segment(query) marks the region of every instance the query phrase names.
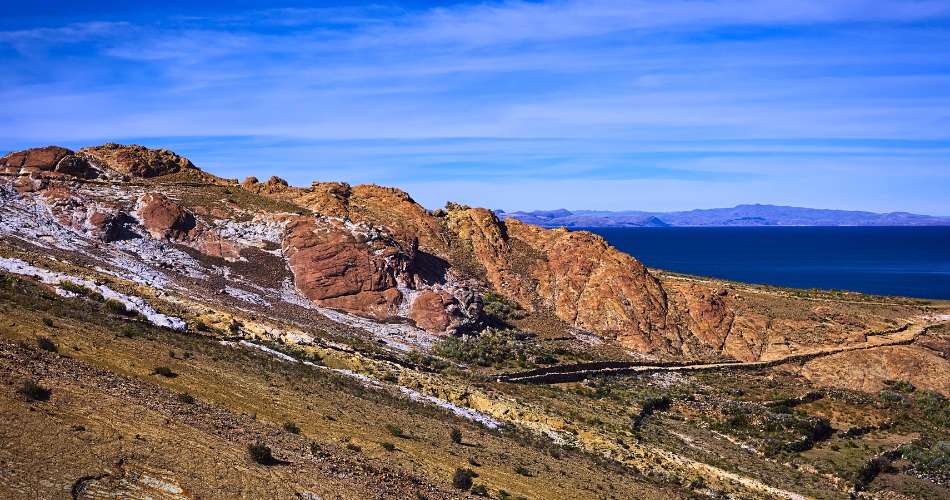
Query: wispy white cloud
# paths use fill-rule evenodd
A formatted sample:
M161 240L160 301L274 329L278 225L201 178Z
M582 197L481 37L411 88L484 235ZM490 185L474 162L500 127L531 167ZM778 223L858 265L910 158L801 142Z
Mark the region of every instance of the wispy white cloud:
M870 203L883 199L887 164L912 174L924 194L934 186L950 187L945 175L948 151L920 145L919 140L950 141L950 2L929 0L672 0L664 2L598 0L459 4L434 8L364 7L260 10L40 26L0 32L0 59L7 75L0 85L0 100L9 119L0 121L0 144L152 138L159 146L163 137L293 137L312 146L279 147L249 140L196 150L201 159L228 158L230 170L270 168L289 176L385 181L426 190L434 178L451 179L458 195L483 192L471 169L522 188L498 191L489 204L513 208L520 190L546 189L545 178L566 194L569 181L588 186L578 196L593 203L604 178L623 181L630 189L677 185L696 196L736 196L726 179L762 195L805 188L806 180L837 184L862 173L872 178L859 183ZM857 146L841 139L907 140L903 149ZM824 137L838 142L804 151L795 141ZM621 209L622 192L599 200ZM238 143L247 162L226 150ZM458 138L458 143L440 142L437 138Z

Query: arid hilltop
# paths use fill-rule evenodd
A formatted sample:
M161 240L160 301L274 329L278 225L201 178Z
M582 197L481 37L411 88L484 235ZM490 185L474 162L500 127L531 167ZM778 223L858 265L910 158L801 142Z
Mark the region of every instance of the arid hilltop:
M0 157L0 273L4 322L0 322L1 377L7 384L0 406L18 425L0 433L0 460L11 465L0 490L10 497L121 494L173 497L259 496L267 492L298 498L486 495L549 498L709 496L839 497L870 491L945 495L948 475L917 455L945 453L950 367L947 305L927 301L753 286L651 270L593 233L536 227L483 209L455 204L429 211L397 188L325 182L295 188L282 179L220 179L171 151L108 144L74 151L50 145ZM43 456L67 456L92 445L96 456L49 464Z

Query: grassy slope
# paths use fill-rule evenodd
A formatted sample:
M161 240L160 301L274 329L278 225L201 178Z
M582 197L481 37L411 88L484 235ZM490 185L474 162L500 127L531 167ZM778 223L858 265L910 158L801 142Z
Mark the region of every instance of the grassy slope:
M107 315L98 305L79 299L63 299L32 283L8 279L0 301L0 373L5 389L0 394L4 414L14 423L0 437L0 454L12 473L0 486L8 497L63 496L79 477L109 474L90 483L90 489L124 481L142 487L131 479L145 474L177 483L186 493L203 496L231 495L290 497L306 490L329 497L406 496L415 491L431 497L456 496L449 480L456 467L471 467L480 474L474 483L532 498L667 497L673 494L613 467L602 466L581 453L566 453L557 459L518 435L491 432L441 412L362 387L337 375L275 361L270 357L220 344L211 339L140 326L131 338L120 335L128 321ZM249 460L245 447L256 440L266 441L287 465L261 466ZM53 390L50 401L28 403L15 391L25 379L36 379ZM49 336L60 349L59 355L36 348L36 336ZM464 445L453 444L447 435L453 425L463 430ZM280 430L284 422L295 421L302 430L300 436ZM167 378L151 373L156 366L167 366L178 376ZM385 424L399 426L410 438L395 437ZM184 392L196 397L196 404L182 403L177 395ZM46 311L54 325L46 326L37 311ZM530 470L530 477L515 472L518 465ZM384 442L394 443L396 451L383 450ZM321 452L312 453L310 443L317 443ZM471 456L480 466L468 464Z

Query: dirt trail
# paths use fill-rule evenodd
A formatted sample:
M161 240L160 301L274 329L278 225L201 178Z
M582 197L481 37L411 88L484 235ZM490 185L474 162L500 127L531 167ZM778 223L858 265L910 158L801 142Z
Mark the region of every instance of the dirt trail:
M724 369L755 369L802 361L844 352L871 349L888 346L911 344L929 328L950 321L950 314L941 314L917 318L899 331L885 334L869 336L865 342L844 346L838 346L807 350L775 358L749 362L727 362L692 364L645 364L629 362L611 362L594 364L562 365L497 377L501 381L521 383L547 384L579 381L592 376L619 375L663 371L679 372Z

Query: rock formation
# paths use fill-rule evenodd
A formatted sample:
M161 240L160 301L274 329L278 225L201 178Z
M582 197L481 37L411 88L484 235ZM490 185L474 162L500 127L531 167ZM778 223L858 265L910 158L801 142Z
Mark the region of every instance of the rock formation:
M100 146L85 148L79 151L97 160L106 167L120 173L136 177L148 178L176 173L185 170L198 170L191 161L170 151L162 149L151 149L136 145L127 146L111 143Z

